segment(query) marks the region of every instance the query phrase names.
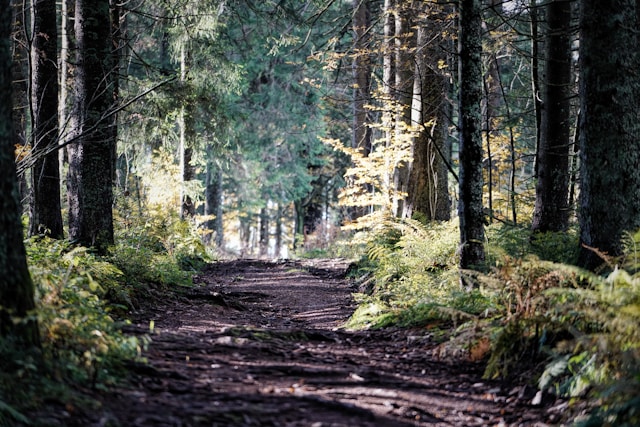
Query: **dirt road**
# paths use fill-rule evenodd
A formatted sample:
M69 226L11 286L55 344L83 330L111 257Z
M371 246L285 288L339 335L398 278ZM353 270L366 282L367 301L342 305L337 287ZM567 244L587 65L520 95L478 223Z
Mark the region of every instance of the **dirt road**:
M346 331L340 327L353 311L352 286L342 277L347 263L340 261L302 261L270 262L245 260L212 264L197 279L199 288L154 302L137 314L131 333L147 333L153 320L152 342L146 354L149 364L132 367L133 388L123 388L104 396L104 409L94 424L104 426L295 426L318 427L344 426L550 426L558 416L558 407L531 405L531 388L520 385L486 381L481 378L483 365L461 360L441 360L435 356L437 346L426 330Z

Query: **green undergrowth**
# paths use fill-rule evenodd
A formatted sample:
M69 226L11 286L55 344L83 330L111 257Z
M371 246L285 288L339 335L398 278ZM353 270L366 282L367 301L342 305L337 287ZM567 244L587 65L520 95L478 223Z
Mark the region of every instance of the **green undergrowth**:
M354 295L359 305L346 327L356 329L394 326L420 329L441 342L438 348L441 356L458 357L485 363L485 377L496 379L526 375L536 387L569 400L577 414L581 404L590 406L589 416L574 416L570 409L567 416L580 425L638 425L640 421L640 240L640 234L626 236L627 253L623 258L603 260L609 273L595 274L575 267L579 245L576 231L541 234L532 239L528 228L497 224L489 225L486 230L487 263L484 271L460 271L457 265L458 221L424 224L414 221L389 220L369 239L367 252L350 273L361 292Z
M7 340L0 341L0 425L39 425L42 409L49 407L50 411L86 412L95 410L97 403L89 397L94 391L111 387L125 380L127 374L124 368L129 361L141 361L148 338L128 336L121 331L129 313L138 309L143 301L160 296L167 290L191 287L193 274L210 259L192 225L171 216L158 214L128 222L120 221L115 245L107 256L99 257L86 248L40 236L26 240L28 261L35 288L36 309L42 345L41 349L28 353L21 352Z

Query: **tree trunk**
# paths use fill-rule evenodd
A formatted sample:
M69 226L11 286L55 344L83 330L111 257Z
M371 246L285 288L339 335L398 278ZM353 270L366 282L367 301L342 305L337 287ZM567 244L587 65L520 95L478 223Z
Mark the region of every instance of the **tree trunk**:
M596 0L583 0L580 23L580 93L581 113L580 136L581 180L580 208L581 248L579 265L593 270L604 262L592 248L612 256L620 255L623 248L621 242L624 232L636 232L640 226L640 175L637 171L640 160L640 121L638 115L640 96L638 36L638 2L634 0L617 1L614 8L610 3Z
M571 22L571 3L564 0L554 0L546 5L547 27L545 45L545 77L543 91L543 106L541 119L540 140L537 162L537 174L536 199L532 227L533 232L562 231L568 229L569 217L568 192L569 188L570 116L571 52L570 26Z
M384 0L383 13L384 24L383 25L383 40L382 44L383 66L382 88L383 96L382 126L384 134L385 146L387 150L391 150L393 138L392 132L393 126L392 102L393 98L393 84L392 79L394 71L393 50L393 39L395 32L395 28L394 9L396 0ZM388 172L383 179L381 192L391 195L392 177ZM391 160L387 154L385 157L385 171L394 171L391 167ZM382 207L385 211L393 208L389 204ZM389 203L393 202L389 199Z
M71 76L69 70L71 43L73 37L72 30L70 23L74 8L74 0L61 0L60 22L61 20L60 32L59 69L59 98L58 102L59 134L60 143L64 144L69 137L70 127L69 112L70 102L69 89ZM58 155L59 159L59 171L63 171L63 166L68 163L67 146L60 148Z
M216 247L221 248L223 244L223 192L222 171L209 161L207 165L207 170L205 204L205 215L214 216L214 218L207 221L207 226L215 235L214 240Z
M371 77L372 68L369 53L370 48L369 44L370 16L369 6L367 0L353 0L354 14L353 22L354 40L354 56L352 67L354 83L353 120L353 136L352 147L361 149L365 156L371 151L371 128L368 126L370 122L366 106L370 103Z
M32 174L31 214L29 231L30 235L45 233L56 239L63 238L63 226L60 196L60 176L57 146L58 142L58 85L57 62L57 43L58 37L56 17L56 0L34 0L32 12L33 28L33 43L31 53L31 108L33 120L32 129L32 154L35 158Z
M425 220L449 220L451 204L448 189L448 164L450 164L450 149L447 139L447 126L446 101L447 87L446 78L437 71L438 54L432 45L437 38L434 33L437 29L433 28L433 22L426 21L419 24L417 34L412 111L412 126L416 128L413 152L413 158L403 216L406 218L416 216Z
M26 135L30 118L28 114L29 98L28 94L29 70L29 55L27 37L25 25L27 25L25 17L28 13L25 2L18 0L10 0L10 7L12 12L11 19L11 37L13 50L12 55L12 92L13 114L12 112L14 146L19 147L17 159L21 163L29 160L30 150ZM27 168L22 167L19 175L20 207L22 213L23 203L28 200L29 188L24 170Z
M536 157L540 146L542 111L542 104L540 90L540 51L539 20L539 8L536 4L538 0L530 0L529 10L531 22L530 26L531 30L531 74L533 101L533 106L535 115L536 133ZM538 166L537 159L534 167L535 171L535 176L537 176L537 170Z
M179 134L179 146L178 150L180 169L181 189L180 200L181 206L180 211L180 218L184 219L189 217L194 218L196 211L195 204L190 194L188 194L186 184L195 178L195 167L191 164L193 153L193 147L192 140L194 128L192 106L185 102L181 107L178 118ZM189 60L186 48L183 43L180 52L180 64L181 70L180 79L181 83L186 84L188 62Z
M482 44L481 25L481 0L460 0L460 32L459 36L460 50L460 63L459 67L460 77L460 110L459 114L460 142L459 204L458 208L461 238L460 263L461 268L482 268L485 259L484 246L483 178L482 173L482 163L483 157L481 131L482 72L481 63Z
M113 195L112 181L113 171L113 136L109 128L113 121L103 116L113 107L112 58L111 25L105 25L110 19L109 0L90 1L84 0L75 0L75 32L77 47L74 87L73 135L78 141L69 146L68 198L69 202L69 233L71 240L82 245L95 248L99 253L105 253L108 247L113 244L113 217L112 213Z
M260 211L259 220L260 220L259 239L259 256L267 256L269 247L269 212L267 207L263 207Z
M411 13L415 11L411 7L411 2L399 1L396 6L395 23L394 56L395 63L394 90L394 99L396 103L394 136L396 147L405 147L408 141L410 145L409 151L413 151L413 145L410 141L412 131L410 127L413 84L413 73L414 67L413 56L416 40L413 34ZM400 157L408 155L410 159L413 152L407 153L402 149L393 151L398 153L398 157L394 159L393 186L393 202L392 211L395 216L402 217L404 210L404 203L408 190L411 162Z
M372 131L370 127L371 119L367 107L371 102L371 77L372 73L370 37L371 23L369 0L353 0L353 33L354 33L352 71L353 83L353 111L352 148L359 149L364 156L368 156L372 148ZM349 219L354 220L367 214L367 207L350 207L348 211Z
M11 95L12 75L11 71L12 57L9 38L11 29L12 17L9 0L0 0L0 99L4 100L0 105L0 279L0 336L9 336L25 347L40 346L37 321L34 312L34 287L28 270L20 214L18 186L14 156L14 133L13 128Z
M283 222L284 210L282 204L278 203L276 206L275 229L275 246L274 255L276 259L282 257L282 253L284 236Z

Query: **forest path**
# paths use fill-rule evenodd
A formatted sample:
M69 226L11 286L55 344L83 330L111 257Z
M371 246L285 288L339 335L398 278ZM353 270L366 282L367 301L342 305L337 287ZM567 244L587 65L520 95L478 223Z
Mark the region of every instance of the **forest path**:
M294 426L317 427L342 426L543 426L556 415L549 408L531 405L528 387L481 380L483 365L461 360L447 361L436 358L438 346L426 330L396 330L349 332L340 328L353 311L352 286L342 277L348 264L339 260L269 262L253 260L213 263L195 279L201 285L189 291L145 304L129 331L133 333L148 333L151 319L155 323L151 343L145 354L150 364L132 366L133 388L122 388L103 396L103 410L96 426Z

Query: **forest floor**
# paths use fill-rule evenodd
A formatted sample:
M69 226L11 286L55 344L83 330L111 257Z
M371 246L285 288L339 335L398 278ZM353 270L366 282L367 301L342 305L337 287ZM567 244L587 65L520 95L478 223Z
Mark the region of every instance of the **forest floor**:
M144 354L149 363L130 365L130 384L103 393L98 397L102 405L89 424L96 426L303 426L307 427L356 426L535 426L556 425L567 405L559 401L534 402L536 390L528 384L529 378L507 382L482 380L484 364L460 357L448 360L441 356L440 345L428 328L349 331L341 328L355 308L352 296L355 287L343 277L348 263L340 260L321 260L270 262L254 260L215 262L196 277L197 286L187 291L150 299L135 315L127 333L147 335L153 320L152 340ZM65 425L73 425L73 420L67 419Z

